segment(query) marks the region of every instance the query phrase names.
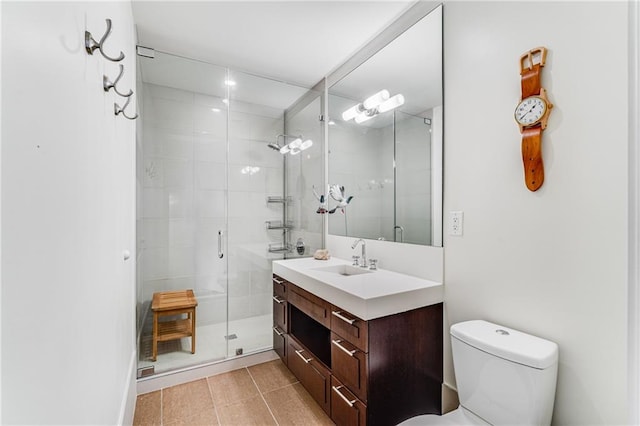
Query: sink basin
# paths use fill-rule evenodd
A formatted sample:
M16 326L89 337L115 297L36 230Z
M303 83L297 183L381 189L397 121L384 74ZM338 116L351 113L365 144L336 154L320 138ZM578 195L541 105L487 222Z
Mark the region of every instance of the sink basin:
M336 265L318 268L314 268L315 270L320 271L338 274L344 276L349 276L365 274L373 272L368 269L350 265L342 265Z

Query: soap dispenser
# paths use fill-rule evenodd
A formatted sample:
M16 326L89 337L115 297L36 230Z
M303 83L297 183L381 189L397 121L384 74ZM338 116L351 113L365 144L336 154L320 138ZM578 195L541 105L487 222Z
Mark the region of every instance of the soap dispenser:
M296 250L299 255L303 255L305 252L305 245L302 239L303 238L298 238L297 242L296 243Z

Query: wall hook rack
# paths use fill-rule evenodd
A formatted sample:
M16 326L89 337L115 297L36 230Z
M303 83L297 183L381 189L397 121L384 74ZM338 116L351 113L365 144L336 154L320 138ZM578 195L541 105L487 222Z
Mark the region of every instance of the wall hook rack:
M93 55L94 50L98 49L104 58L111 61L116 62L123 60L125 56L123 52L121 51L119 56L116 58L109 57L103 50L104 43L110 34L112 25L111 19L106 19L107 28L104 34L98 43L95 40L89 31L85 31L85 48L88 54Z
M121 112L123 116L128 119L131 120L138 118L138 114L137 113L132 117L128 116L124 111L130 103L131 97L127 97L126 100L125 104L121 107L116 103L114 103L114 113L117 117Z
M112 88L114 89L115 93L123 97L130 97L134 92L130 89L128 94L121 93L117 88L116 85L124 74L124 67L121 63L119 66L119 74L116 79L112 83L109 79L107 75L103 75L103 87L105 92L108 92Z

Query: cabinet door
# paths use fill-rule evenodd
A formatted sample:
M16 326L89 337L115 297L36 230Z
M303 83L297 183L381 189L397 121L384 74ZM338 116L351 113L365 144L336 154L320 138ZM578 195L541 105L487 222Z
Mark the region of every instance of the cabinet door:
M366 402L367 398L367 394L368 354L362 351L336 334L331 332L331 347L332 373L362 400Z
M282 278L277 275L273 274L272 280L273 284L273 294L283 299L287 300L287 288L288 282Z
M279 356L286 365L287 363L287 337L286 333L277 326L273 326L273 344L274 350Z
M330 326L331 330L335 332L342 337L363 351L368 353L368 322L357 317L335 306L331 306L331 322Z
M287 303L281 296L275 295L272 297L273 301L273 325L279 327L283 332L288 333L288 316Z
M287 356L289 368L309 393L323 409L329 415L331 415L330 406L330 381L331 373L315 358L313 354L289 336L288 339Z
M338 426L366 426L366 421L367 409L365 405L338 380L332 375L331 382L331 418Z

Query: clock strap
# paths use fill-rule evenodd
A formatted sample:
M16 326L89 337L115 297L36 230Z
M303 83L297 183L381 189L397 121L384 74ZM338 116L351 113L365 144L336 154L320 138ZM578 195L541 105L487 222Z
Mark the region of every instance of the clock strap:
M522 134L522 153L524 168L525 181L527 188L531 191L535 191L542 186L544 179L544 172L542 156L542 130L540 124L532 127L523 129Z
M541 64L535 64L530 68L526 68L521 71L521 88L522 100L530 96L539 95L541 87Z

